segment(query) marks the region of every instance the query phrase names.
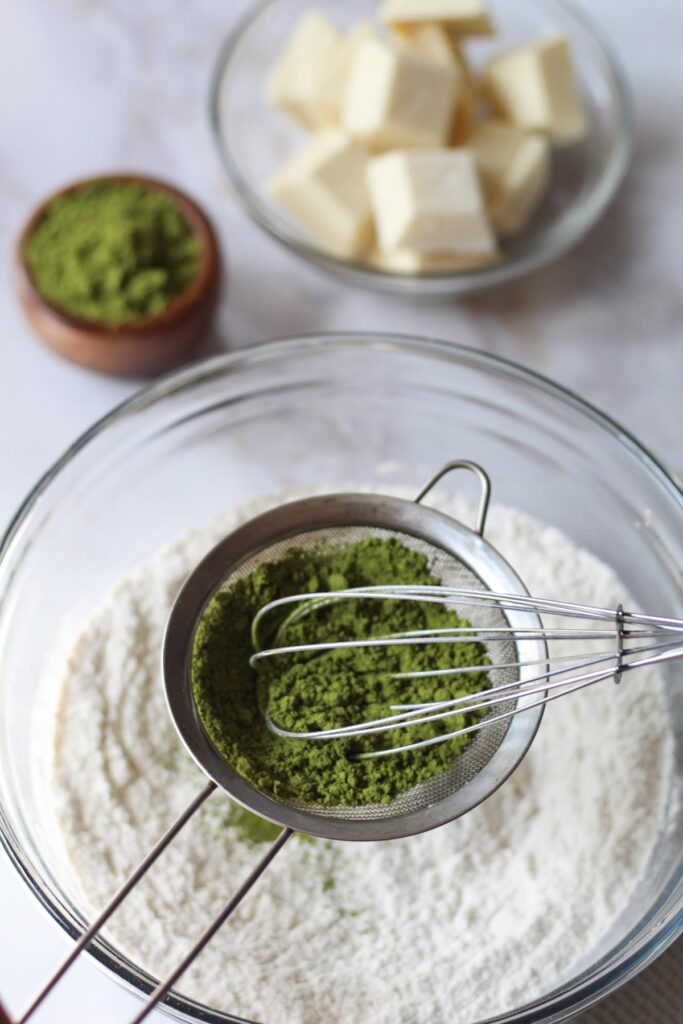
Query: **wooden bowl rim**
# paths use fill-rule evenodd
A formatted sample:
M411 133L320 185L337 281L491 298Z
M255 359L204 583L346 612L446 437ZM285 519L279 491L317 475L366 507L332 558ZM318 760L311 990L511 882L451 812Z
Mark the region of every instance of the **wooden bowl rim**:
M175 326L189 315L208 298L217 286L220 262L220 251L216 234L208 216L194 199L165 180L127 172L121 172L82 178L55 191L39 204L30 216L21 232L16 247L16 260L23 284L34 300L56 320L70 329L112 340L125 336L137 336L141 342L148 336L156 336L161 332ZM132 183L167 195L174 200L192 232L198 237L201 247L200 262L196 273L184 290L159 313L113 326L71 314L46 298L40 291L34 279L26 257L26 251L30 237L52 202L60 196L70 194L90 185L100 183Z

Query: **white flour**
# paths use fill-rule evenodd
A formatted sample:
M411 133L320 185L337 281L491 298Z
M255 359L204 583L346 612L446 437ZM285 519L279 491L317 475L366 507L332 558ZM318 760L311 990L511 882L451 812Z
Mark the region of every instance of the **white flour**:
M534 745L520 768L499 792L464 818L426 835L384 844L356 845L292 840L234 916L181 981L180 991L202 1002L266 1024L463 1024L511 1009L551 990L604 935L638 883L660 825L672 758L664 702L654 673L642 671L618 689L608 682L550 706ZM170 604L181 582L203 551L236 524L272 503L265 501L232 512L203 532L186 536L125 579L87 623L66 667L55 735L54 789L61 832L85 903L98 909L166 827L203 785L203 775L186 759L166 712L159 675L159 647ZM216 793L113 919L108 936L154 975L172 968L265 848L244 842L226 821L228 798ZM614 607L626 595L612 571L554 529L541 527L520 513L493 508L486 534L516 568L534 594ZM441 509L463 515L459 503L441 502ZM645 690L649 701L635 703Z

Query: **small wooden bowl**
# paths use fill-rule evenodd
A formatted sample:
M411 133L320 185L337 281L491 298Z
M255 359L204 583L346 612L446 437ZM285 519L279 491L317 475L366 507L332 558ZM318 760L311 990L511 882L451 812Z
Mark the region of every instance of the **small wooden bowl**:
M29 322L41 339L58 354L78 364L100 372L122 375L144 375L169 369L181 362L204 338L216 309L220 284L220 252L215 232L207 217L196 203L184 193L159 180L131 174L116 174L81 180L51 196L37 208L22 231L16 248L17 290L21 304ZM132 183L164 193L173 199L190 228L200 240L201 254L198 271L185 290L159 314L113 327L73 316L44 298L37 289L26 259L28 240L56 196L72 192L98 181Z

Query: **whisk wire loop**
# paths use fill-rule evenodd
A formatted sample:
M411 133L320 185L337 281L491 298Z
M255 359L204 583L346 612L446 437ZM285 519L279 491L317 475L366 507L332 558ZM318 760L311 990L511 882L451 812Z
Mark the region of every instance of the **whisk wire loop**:
M355 587L333 592L291 595L270 602L257 612L252 625L255 652L250 659L253 668L265 660L298 655L319 655L339 650L377 649L424 645L479 644L489 653L478 664L388 673L397 683L420 679L447 678L486 673L491 683L487 688L443 700L391 704L385 716L325 729L283 729L265 712L268 729L285 738L318 741L365 737L400 729L435 724L460 715L462 723L456 729L401 745L356 753L355 759L369 759L426 747L480 730L521 713L519 697L540 696L534 703L524 702L523 710L540 706L609 678L619 684L626 670L683 657L683 620L625 611L621 603L616 610L555 600L438 585L429 586L395 585ZM538 618L539 626L465 626L424 629L356 639L307 643L285 643L288 628L301 620L341 601L407 601L439 604L462 613L464 609L491 608L501 612L531 611ZM585 654L548 653L545 658L497 661L489 655L493 645L514 643L516 651L528 640L585 644L602 641L601 648ZM273 647L261 645L265 621L276 609L294 606L274 631ZM540 615L585 622L592 625L543 625ZM515 680L498 683L491 678L502 670L515 672ZM473 723L461 717L483 711L488 713ZM605 649L605 641L612 641L615 646ZM525 670L539 668L532 676Z

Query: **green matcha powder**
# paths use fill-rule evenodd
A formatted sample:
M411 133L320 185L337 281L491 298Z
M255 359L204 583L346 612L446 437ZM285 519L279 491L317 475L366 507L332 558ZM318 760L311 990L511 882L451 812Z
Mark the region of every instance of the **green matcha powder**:
M441 721L362 738L317 741L282 738L266 729L264 709L280 727L307 732L390 715L390 704L443 700L489 686L487 673L405 680L391 679L392 673L488 663L483 647L475 643L408 645L383 648L346 649L265 659L257 669L250 669L252 619L258 610L273 599L298 593L331 592L358 586L385 584L438 584L425 557L394 539L368 538L350 546L323 551L293 548L278 562L264 565L213 596L196 630L192 660L192 686L197 709L205 730L216 749L242 776L273 797L335 806L390 802L398 793L445 771L468 744L469 735L412 751L364 761L352 760L361 751L402 745L452 731L474 721L478 713L453 715ZM316 609L285 626L278 645L355 639L415 630L468 626L468 622L441 605L392 600L343 599ZM280 622L292 613L291 605L266 622L264 640L271 642Z
M182 293L197 273L200 259L200 241L191 230L172 199L160 191L129 182L101 180L57 196L50 204L28 241L26 257L36 287L43 297L66 312L85 320L115 326L159 314Z

